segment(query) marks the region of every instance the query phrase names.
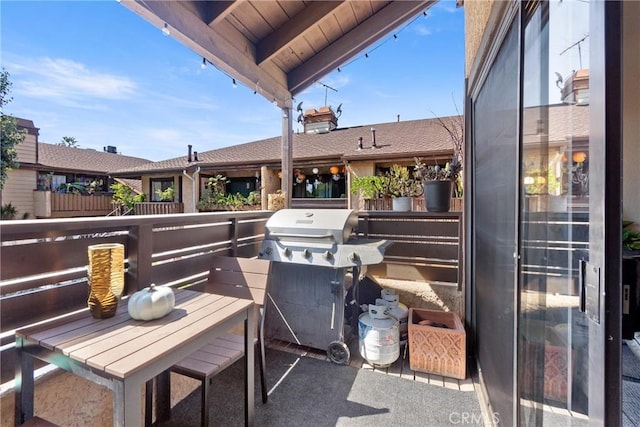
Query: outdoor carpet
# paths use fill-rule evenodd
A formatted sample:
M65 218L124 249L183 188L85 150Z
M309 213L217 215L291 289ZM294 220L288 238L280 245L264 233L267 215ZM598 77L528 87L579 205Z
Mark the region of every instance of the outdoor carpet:
M308 357L303 357L273 349L267 349L267 383L270 394L268 403L262 405L259 389L259 377L256 371L256 426L408 426L446 426L473 419L476 425L482 425L480 408L474 391L459 391L363 369L333 363ZM242 359L213 378L212 395L209 404L210 425L215 426L244 426ZM200 391L199 387L178 402L174 402L170 421L159 423L160 426L199 426Z
M640 347L633 341L627 341L622 346L622 374L623 380L627 380L631 381L640 382L640 357L634 353L634 351L628 346L633 345Z

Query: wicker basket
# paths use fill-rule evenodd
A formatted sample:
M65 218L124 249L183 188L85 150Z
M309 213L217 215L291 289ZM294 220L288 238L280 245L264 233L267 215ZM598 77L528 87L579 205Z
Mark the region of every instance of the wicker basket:
M409 313L408 327L409 339L409 362L412 370L440 375L460 379L466 379L466 335L463 324L456 313L424 309L410 308ZM430 321L432 325L418 324L422 321Z
M92 245L88 247L88 255L89 259L88 274L89 293L88 306L93 317L100 319L108 318L114 316L117 308L118 301L124 289L124 245L112 243L113 244L106 244Z

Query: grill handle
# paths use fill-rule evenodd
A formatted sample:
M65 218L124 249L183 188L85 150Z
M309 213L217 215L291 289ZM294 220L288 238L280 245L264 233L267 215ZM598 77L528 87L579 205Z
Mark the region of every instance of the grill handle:
M307 239L314 239L333 238L333 234L317 235L301 234L289 233L273 232L269 232L269 236L282 237L289 237Z

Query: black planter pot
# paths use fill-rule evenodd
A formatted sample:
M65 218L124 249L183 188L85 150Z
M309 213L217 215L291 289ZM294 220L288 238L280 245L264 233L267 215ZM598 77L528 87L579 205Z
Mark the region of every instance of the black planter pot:
M424 187L425 205L428 212L448 212L450 209L450 203L452 191L452 181L446 180L448 181L426 181L423 183Z

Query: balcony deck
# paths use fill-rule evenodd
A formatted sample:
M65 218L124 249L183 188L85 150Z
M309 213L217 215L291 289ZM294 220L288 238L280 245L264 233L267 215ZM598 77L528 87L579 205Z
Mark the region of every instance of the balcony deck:
M326 426L340 425L359 426L449 425L462 422L462 417L477 424L489 424L483 417L475 385L471 377L459 380L414 371L409 368L408 354L388 368L373 368L357 353L357 339L350 341L352 357L348 366L332 364L322 351L276 341L268 342L266 353L269 402L264 406L259 399L259 385L256 384L256 425L268 426L303 425ZM56 370L40 379L36 387L35 414L51 422L64 426L112 426L112 399L110 390L68 373ZM214 392L209 403L210 425L234 426L243 424L243 377L242 362L240 361L214 378L213 388ZM166 427L199 426L200 396L200 382L172 373L172 419L155 424ZM6 386L1 401L1 425L13 425L13 394Z

